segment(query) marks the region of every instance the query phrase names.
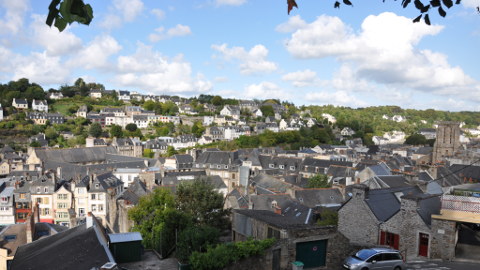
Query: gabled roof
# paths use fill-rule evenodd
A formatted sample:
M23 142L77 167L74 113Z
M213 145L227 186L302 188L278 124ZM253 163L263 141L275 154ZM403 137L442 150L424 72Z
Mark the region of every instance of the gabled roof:
M84 224L68 230L40 239L28 244L18 247L17 251L11 265L11 270L28 269L34 270L53 269L90 269L94 268L99 269L101 266L110 261L111 254L98 237L95 227L86 228Z
M408 194L402 197L404 199L417 200L418 204L417 212L426 225L430 227L431 223L431 214L440 214L441 204L441 199L439 194L435 195L425 194Z
M121 185L123 185L123 182L110 172L102 174L96 176L93 182L93 184L90 188L89 192L106 192L107 190L111 188L115 188ZM100 184L97 188L96 184Z
M384 163L382 162L377 165L370 166L367 168L369 168L378 176L387 175L391 175L391 172L387 165Z
M455 174L449 169L444 167L438 167L437 170L437 178L433 180L440 184L443 187L447 187L459 185L463 184L463 180Z
M384 175L382 176L374 176L366 180L366 181L362 183L366 185L371 189L385 188L389 188L406 187L411 186L407 179L404 176L400 175Z
M266 223L274 227L281 229L289 229L307 227L313 226L309 224L305 224L303 220L289 216L284 216L270 211L264 210L236 209L233 210L234 214L238 214L252 218Z
M219 164L228 165L233 164L235 160L232 159L232 157L231 152L223 151L206 151L202 153L201 153L194 163L199 164Z
M340 206L344 202L344 198L339 189L333 188L328 188L324 189L309 189L295 190L294 197L299 201L305 205L311 208L318 207L336 207Z
M178 155L174 155L174 159L175 158L177 163L180 164L186 164L193 163L193 157L191 155L187 154L176 154Z
M88 147L80 148L58 149L46 149L38 148L34 149L35 152L38 158L44 162L49 161L53 161L69 163L77 163L96 162L105 161L107 153L112 153L112 154L117 152L115 148L106 146L108 147Z
M370 209L377 219L379 221L385 222L389 219L400 210L400 200L401 196L409 194L420 194L423 192L416 186L412 187L401 187L397 188L377 189L370 190L367 197L365 201Z

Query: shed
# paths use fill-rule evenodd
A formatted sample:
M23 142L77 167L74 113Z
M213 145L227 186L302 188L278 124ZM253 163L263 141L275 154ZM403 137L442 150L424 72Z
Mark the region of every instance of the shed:
M130 232L128 233L109 234L110 242L109 248L117 263L126 263L131 262L140 261L143 252L142 239L143 241L141 234L138 232Z

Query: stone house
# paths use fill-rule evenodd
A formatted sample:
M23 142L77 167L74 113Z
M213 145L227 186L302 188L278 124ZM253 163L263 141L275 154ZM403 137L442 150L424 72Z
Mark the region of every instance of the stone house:
M406 187L370 190L367 186L357 184L352 187L351 198L339 209L338 230L348 238L351 243L364 246L387 245L401 251L408 260L426 257L430 258L432 227L432 214L438 214L440 210L440 199L438 195L423 194L418 187Z
M141 157L143 154L143 146L140 141L134 138L135 139L129 138L117 138L115 137L112 142L112 146L116 148L118 152L119 155L122 155L134 157Z
M240 172L239 167L241 165L241 161L238 158L238 151L233 152L221 151L205 151L199 155L195 161L193 166L194 168L205 169L208 175L216 175L220 176L227 186L229 191L235 187L239 185Z
M70 189L71 187L69 183L65 182L54 192L53 197L53 204L55 216L54 223L60 225L68 227L72 227L73 224L70 223L71 217L70 209L74 208L73 207L73 194Z
M273 247L267 250L262 262L262 269L290 269L291 265L294 261L301 261L307 269L336 269L340 265L342 261L352 250L346 238L336 230L335 226L320 226L313 224L306 224L297 220L294 216L286 217L267 210L233 209L232 230L232 237L234 241L243 241L250 237L260 240L268 238L276 238L277 241Z

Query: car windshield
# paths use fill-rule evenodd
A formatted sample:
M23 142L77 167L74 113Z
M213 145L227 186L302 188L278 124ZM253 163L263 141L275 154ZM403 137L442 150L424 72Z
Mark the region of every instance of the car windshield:
M364 249L362 250L361 250L355 254L355 257L359 259L364 261L368 259L370 257L376 253L377 252L371 249Z

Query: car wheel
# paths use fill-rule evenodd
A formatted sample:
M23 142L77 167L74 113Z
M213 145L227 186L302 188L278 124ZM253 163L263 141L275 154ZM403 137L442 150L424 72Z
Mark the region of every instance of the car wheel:
M395 270L401 270L401 267L398 266L393 269Z
M369 269L365 267L360 270L369 270Z

